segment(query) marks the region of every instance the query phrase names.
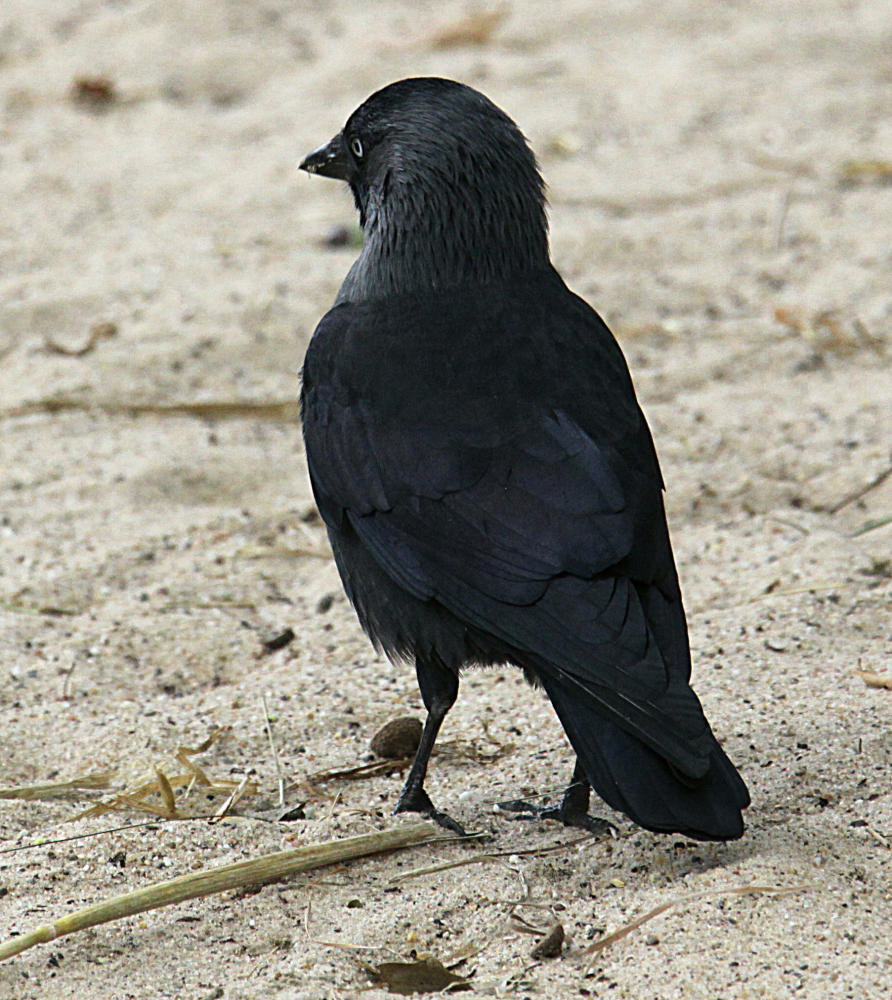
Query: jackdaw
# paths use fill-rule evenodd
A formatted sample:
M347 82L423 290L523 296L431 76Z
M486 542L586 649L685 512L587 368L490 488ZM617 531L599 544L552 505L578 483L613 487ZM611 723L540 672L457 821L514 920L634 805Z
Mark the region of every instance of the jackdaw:
M591 787L609 804L649 830L714 841L740 837L749 796L745 784L715 738L691 686L687 628L663 505L663 484L655 449L621 350L597 312L568 289L550 262L543 182L533 154L515 122L479 92L449 79L419 78L399 81L369 96L333 139L304 158L301 169L348 182L360 216L365 245L309 343L302 374L303 427L311 484L346 592L374 645L392 658L413 658L427 716L418 750L395 811L420 811L452 830L460 826L433 806L423 783L440 724L457 697L460 670L473 665L515 664L548 695L578 759L562 803L538 814L592 830L599 826L587 813Z

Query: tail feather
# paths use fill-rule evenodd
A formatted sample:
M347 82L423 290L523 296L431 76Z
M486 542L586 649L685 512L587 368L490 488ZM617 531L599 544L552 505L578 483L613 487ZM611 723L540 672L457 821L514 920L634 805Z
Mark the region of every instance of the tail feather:
M661 833L675 832L700 840L728 840L740 837L744 829L741 812L749 803L749 794L743 781L714 737L709 769L702 778L693 779L682 774L655 751L599 713L593 698L590 706L581 696L578 688L571 691L554 676L539 676L593 788L613 808L624 813L642 827Z

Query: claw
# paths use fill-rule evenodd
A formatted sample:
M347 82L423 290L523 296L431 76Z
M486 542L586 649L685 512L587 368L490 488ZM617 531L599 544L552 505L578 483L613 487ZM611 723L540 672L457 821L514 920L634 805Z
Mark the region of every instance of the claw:
M417 812L427 817L445 829L462 837L470 836L463 827L446 813L436 809L424 789L420 788L408 794L404 791L393 811L395 815L402 812Z
M587 813L563 808L563 806L540 809L539 818L545 820L556 820L561 822L564 826L586 830L596 836L604 836L617 829L608 821L599 817L594 817Z
M433 821L445 829L456 834L460 837L466 837L470 836L464 828L447 814L434 808L425 814Z
M520 799L514 799L496 803L497 808L502 811L514 814L513 818L520 819L538 819L541 810L533 804Z
M574 806L572 802L568 803L566 799L558 806L540 808L524 800L516 799L497 803L498 809L515 815L511 817L520 820L555 820L568 827L584 829L596 836L603 836L616 829L613 824L602 818L594 817Z

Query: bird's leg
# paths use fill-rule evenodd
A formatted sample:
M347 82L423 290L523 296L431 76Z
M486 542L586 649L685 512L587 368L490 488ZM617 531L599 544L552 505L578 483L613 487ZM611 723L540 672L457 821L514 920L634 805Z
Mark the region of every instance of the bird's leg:
M602 835L614 827L606 820L588 815L591 786L577 758L570 784L565 791L560 804L552 807L540 808L522 800L514 800L498 803L499 808L504 811L516 814L518 819L544 819L557 820L566 826L584 829L596 835Z
M416 657L416 671L423 700L428 713L417 750L405 784L393 813L412 811L424 814L444 828L463 836L466 832L455 820L435 808L423 786L430 756L443 720L456 699L458 690L458 675L437 659Z

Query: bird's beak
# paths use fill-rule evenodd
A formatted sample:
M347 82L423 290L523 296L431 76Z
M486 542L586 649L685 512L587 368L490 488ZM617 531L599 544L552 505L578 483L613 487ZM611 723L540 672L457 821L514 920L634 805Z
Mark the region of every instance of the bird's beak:
M305 157L303 161L299 164L299 168L308 172L345 181L349 179L349 162L342 135L340 132L327 143L318 148Z

